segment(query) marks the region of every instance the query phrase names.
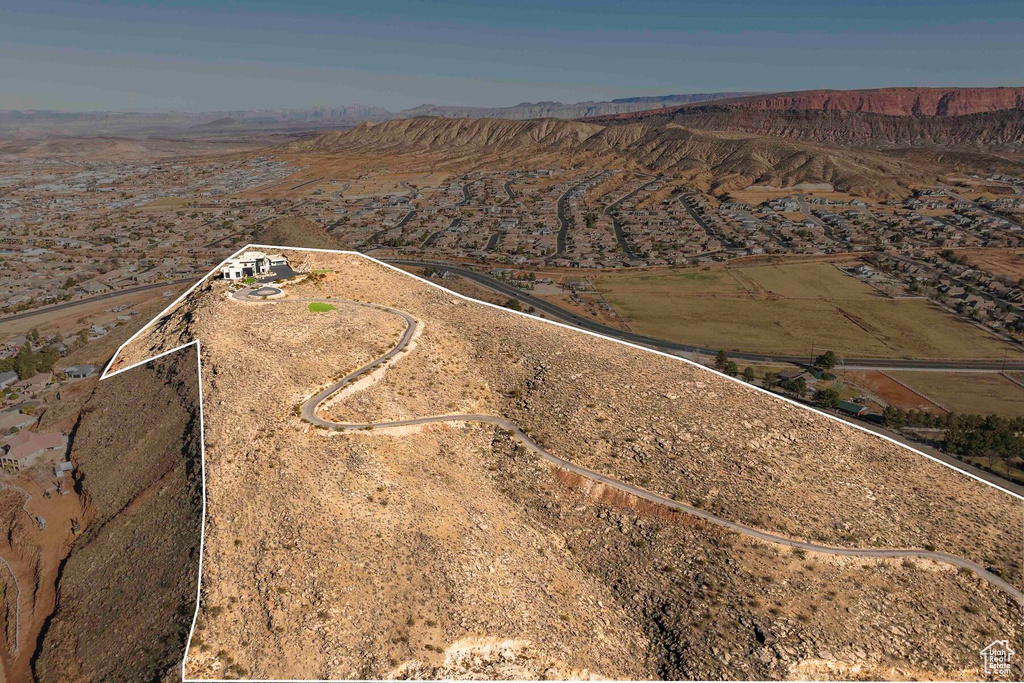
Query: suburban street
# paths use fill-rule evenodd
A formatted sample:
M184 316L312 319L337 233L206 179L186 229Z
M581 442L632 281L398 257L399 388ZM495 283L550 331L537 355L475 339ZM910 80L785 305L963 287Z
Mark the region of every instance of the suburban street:
M719 235L691 204L686 194L681 194L678 198L680 203L691 217L705 233L709 238L718 239Z
M565 204L569 194L575 189L590 180L593 176L589 176L581 182L572 185L559 196L556 202L556 212L560 227L557 238L556 256L564 254L567 248L567 236L569 225Z
M636 255L629 247L623 231L621 223L613 213L614 209L621 203L631 198L652 184L661 180L659 177L651 181L642 185L611 203L605 208L603 213L612 219L615 236L620 248L627 258L633 259Z
M513 201L516 199L516 195L514 191L511 186L511 181L507 181L503 186L505 191L507 195L507 199L502 202L502 204L508 201Z

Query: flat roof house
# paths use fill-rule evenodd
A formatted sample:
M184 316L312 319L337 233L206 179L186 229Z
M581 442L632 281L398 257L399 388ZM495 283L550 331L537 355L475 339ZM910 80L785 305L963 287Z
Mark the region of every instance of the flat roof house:
M287 258L280 254L270 255L257 251L247 251L230 259L220 267L221 278L234 280L260 276L269 273L274 267L288 264Z
M75 365L66 367L63 371L63 374L67 377L73 379L87 378L97 373L98 368L96 365L86 364L81 365Z

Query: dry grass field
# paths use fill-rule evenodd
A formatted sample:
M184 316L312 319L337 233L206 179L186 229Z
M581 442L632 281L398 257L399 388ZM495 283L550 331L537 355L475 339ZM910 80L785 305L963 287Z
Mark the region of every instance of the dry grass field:
M893 376L926 396L956 412L964 413L995 414L1008 417L1024 417L1024 388L997 373L959 373L955 374L935 372L894 372Z
M878 298L878 292L866 284L843 273L828 263L813 263L804 265L764 266L732 270L728 271L742 283L749 283L770 296L774 295L786 298L832 299L865 299Z
M1000 340L921 299L889 300L867 285L824 262L668 273L607 273L597 278L597 287L635 331L667 339L736 351L757 351L782 354L808 354L830 348L840 355L875 357L956 358L1001 358L1008 350L1011 357L1021 355Z
M975 249L971 250L958 250L956 254L966 256L970 264L979 267L992 274L1005 276L1014 279L1024 278L1024 251L1012 249Z

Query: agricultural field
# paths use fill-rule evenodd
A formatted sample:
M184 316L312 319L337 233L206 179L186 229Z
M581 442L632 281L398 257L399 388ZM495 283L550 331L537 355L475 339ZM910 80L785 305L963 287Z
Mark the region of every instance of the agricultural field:
M1024 356L995 337L959 319L923 299L890 300L862 282L823 262L667 273L607 273L596 278L597 287L634 331L672 340L735 351L809 355L829 348L841 356L935 358L995 358Z
M925 396L955 412L961 413L994 414L1007 417L1024 417L1024 388L998 373L967 373L913 372L892 372L890 374Z

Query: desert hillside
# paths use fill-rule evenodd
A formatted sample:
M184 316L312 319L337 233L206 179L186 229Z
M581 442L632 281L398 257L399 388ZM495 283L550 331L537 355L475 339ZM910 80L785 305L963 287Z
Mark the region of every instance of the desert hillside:
M807 110L781 111L730 106L710 106L682 109L664 118L680 125L697 129L740 132L752 135L813 141L829 144L879 147L902 146L933 146L964 148L1000 145L1019 145L1024 143L1024 109L941 117L901 116L854 112Z
M368 302L405 311L416 324L407 347L384 366L335 395L319 412L322 419L359 424L442 415L501 415L513 421L546 449L585 468L758 529L851 549L931 547L977 560L1019 584L1018 504L1008 496L900 447L687 363L454 297L360 256L291 251L291 262L312 276L285 285L287 298L261 303L236 300L225 282L208 282L115 359L117 368L192 338L202 338L207 453L208 514L200 617L185 673L202 677L458 677L799 678L978 677L977 651L994 631L1020 637L1015 601L979 577L930 560L844 558L767 543L636 498L540 460L505 429L474 420L340 431L316 427L299 417L305 399L398 344L409 329L401 317ZM310 309L310 301L331 302L327 310Z
M674 173L695 178L713 178L714 188L740 188L754 183L788 187L804 182L827 182L840 189L872 196L888 197L905 194L907 184L929 177L927 172L893 158L867 150L845 150L814 143L752 134L707 131L661 122L605 126L587 122L546 119L528 120L416 118L362 125L350 130L322 134L283 146L283 150L292 154L355 155L385 158L426 166L512 167L533 164L639 168L651 172Z
M98 384L86 398L75 425L70 458L76 468L76 494L83 500L82 533L76 540L62 566L56 583L57 605L40 632L30 664L37 681L98 680L118 681L169 680L180 677L181 656L194 613L198 571L202 502L198 381L195 350L188 349Z
M964 88L937 88L891 87L865 90L813 90L757 96L736 100L738 106L754 109L789 111L810 110L860 112L902 116L956 116L1024 107L1024 87Z

